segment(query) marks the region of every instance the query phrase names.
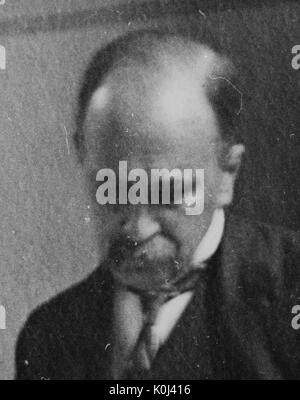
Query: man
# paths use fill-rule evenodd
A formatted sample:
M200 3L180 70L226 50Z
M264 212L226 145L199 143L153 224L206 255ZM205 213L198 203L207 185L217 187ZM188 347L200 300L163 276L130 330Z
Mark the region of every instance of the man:
M18 379L273 379L298 378L300 374L299 332L292 328L292 309L300 301L299 246L299 237L289 231L237 218L227 211L233 197L234 187L244 148L238 139L238 117L242 111L242 95L234 81L233 67L230 62L206 45L181 37L158 32L138 31L115 41L97 54L87 71L80 97L77 133L75 139L96 212L100 215L105 235L102 251L106 260L84 281L43 305L31 315L19 337L16 359ZM99 170L108 169L118 172L119 161L127 161L128 170L137 169L150 173L154 169L175 170L204 169L204 210L196 215L187 215L186 211L198 191L193 178L183 187L189 187L180 204L174 200L175 177L170 188L173 199L169 204L151 204L126 204L116 201L103 205L97 203L96 194L99 184L96 179ZM163 174L161 184L168 178L171 184L170 176Z

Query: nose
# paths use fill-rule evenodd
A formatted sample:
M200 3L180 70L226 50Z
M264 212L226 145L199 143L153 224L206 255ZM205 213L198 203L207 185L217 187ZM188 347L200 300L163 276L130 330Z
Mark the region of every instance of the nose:
M161 231L161 227L159 222L155 220L155 218L144 208L139 211L137 206L136 208L128 218L123 224L122 228L122 232L134 240L139 241L143 241L147 239L153 235Z

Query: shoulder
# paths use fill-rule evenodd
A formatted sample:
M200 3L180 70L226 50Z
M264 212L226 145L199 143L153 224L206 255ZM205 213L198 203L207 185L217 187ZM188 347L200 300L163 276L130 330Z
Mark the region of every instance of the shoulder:
M78 343L83 348L91 339L95 340L95 331L101 336L101 327L105 327L110 314L107 310L110 300L109 292L112 288L112 283L110 277L100 273L98 269L86 279L61 293L32 312L25 324L18 338L16 353L16 379L46 379L56 377L60 371L67 371L74 366L74 357L81 356L78 352Z
M271 292L278 297L283 296L287 290L298 295L300 286L300 237L299 232L295 232L287 228L255 221L235 215L231 214L226 216L226 222L222 246L222 258L223 268L229 281L235 281L237 285L247 288L254 289L252 291Z
M24 328L28 328L31 326L45 328L49 330L55 329L55 331L59 332L65 329L71 331L71 327L75 329L78 325L86 323L88 318L96 310L100 310L105 307L105 303L107 291L109 284L109 277L97 270L82 281L67 289L48 301L39 306L29 317L27 322Z
M252 257L261 253L270 252L270 257L274 252L279 259L285 255L291 255L292 252L299 253L300 249L300 231L294 231L286 227L279 226L245 218L237 214L232 214L228 213L226 216L225 233L225 240L229 242L232 246L237 247L248 256L252 255Z

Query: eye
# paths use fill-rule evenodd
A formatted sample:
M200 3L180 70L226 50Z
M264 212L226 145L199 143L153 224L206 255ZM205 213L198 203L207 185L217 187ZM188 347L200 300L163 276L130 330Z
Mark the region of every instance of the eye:
M112 204L111 209L113 213L114 214L118 214L120 211L120 205L116 204L118 205L113 205Z
M173 178L171 178L170 183L170 205L177 206L181 204L182 204L182 201L184 197L184 184L183 180L178 181ZM176 204L176 202L179 203L181 203L180 204Z
M173 208L177 207L182 204L183 194L183 182L176 180L171 176L170 181L163 182L162 178L159 179L159 187L154 189L156 192L154 198L155 198L155 202L168 208ZM149 204L151 204L152 197L153 191L151 194L151 185L149 188Z

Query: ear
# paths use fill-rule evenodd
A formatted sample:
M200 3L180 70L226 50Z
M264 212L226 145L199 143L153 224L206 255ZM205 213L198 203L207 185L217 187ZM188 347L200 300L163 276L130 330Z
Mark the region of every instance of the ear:
M230 205L233 199L234 190L234 186L238 173L241 163L243 154L245 150L245 146L241 144L237 144L232 146L228 150L224 160L222 164L222 174L221 181L217 196L217 207L221 208Z

